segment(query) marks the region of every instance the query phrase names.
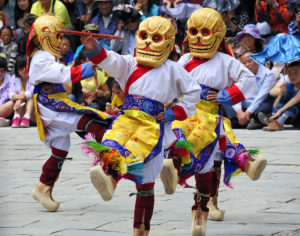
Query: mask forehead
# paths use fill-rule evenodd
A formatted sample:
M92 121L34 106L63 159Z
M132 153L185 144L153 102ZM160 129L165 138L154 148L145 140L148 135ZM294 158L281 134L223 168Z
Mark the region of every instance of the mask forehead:
M139 29L136 36L136 59L139 64L151 67L159 67L168 57L174 47L175 37L175 29L171 22L167 19L160 17L156 16L154 17L150 17L141 22Z
M63 24L59 19L52 15L43 15L39 17L38 17L36 21L34 22L33 27L35 32L37 36L37 39L39 43L43 50L47 51L57 58L61 58L60 51L61 35L60 30L64 30L64 26Z
M218 49L220 44L224 37L226 32L226 27L221 15L213 9L209 8L201 8L193 13L187 22L188 26L187 32L191 54L196 57L206 58L210 58L214 56Z

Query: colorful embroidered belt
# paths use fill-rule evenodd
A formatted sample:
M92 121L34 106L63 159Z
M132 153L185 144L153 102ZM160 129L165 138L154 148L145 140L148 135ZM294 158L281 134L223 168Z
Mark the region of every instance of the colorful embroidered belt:
M158 113L164 111L164 106L163 104L159 102L142 96L136 95L126 95L121 110L137 110L142 111L152 116L156 117Z
M207 96L209 91L219 92L218 91L218 90L202 84L200 84L200 85L202 89L200 97L200 99L205 100L207 100Z
M43 124L40 116L38 112L38 108L37 103L38 102L47 108L54 111L61 112L70 112L82 114L89 114L97 116L101 119L105 119L109 117L109 115L105 113L95 109L79 105L79 104L71 101L66 91L61 83L42 83L35 86L34 91L34 97L33 95L34 100L35 112L38 130L40 138L43 141L45 138L45 134Z

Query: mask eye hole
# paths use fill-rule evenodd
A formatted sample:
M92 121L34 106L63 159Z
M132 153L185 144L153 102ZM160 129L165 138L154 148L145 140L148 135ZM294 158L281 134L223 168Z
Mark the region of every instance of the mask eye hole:
M201 32L203 36L208 36L210 33L209 29L205 28L204 29L203 28Z
M198 33L197 29L195 28L191 28L190 30L190 34L196 36Z
M43 27L42 30L43 33L48 32L50 32L50 29L47 27Z
M146 40L147 38L148 37L146 32L142 31L139 35L139 38L143 40Z
M162 41L162 36L158 34L157 34L152 37L152 38L155 43L158 43Z

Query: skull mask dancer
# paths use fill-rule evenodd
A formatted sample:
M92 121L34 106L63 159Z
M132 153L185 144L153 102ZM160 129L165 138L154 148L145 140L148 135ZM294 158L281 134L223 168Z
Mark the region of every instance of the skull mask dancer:
M187 28L188 41L189 41L190 52L194 57L210 59L215 55L224 37L226 32L226 28L223 20L221 15L215 10L210 8L201 8L193 13L190 17L187 23L188 27Z
M37 40L44 51L46 51L50 53L57 58L61 58L60 50L60 46L63 34L59 31L64 29L64 25L63 24L59 19L54 16L49 14L45 14L37 18L33 25L34 30L36 34Z
M175 29L170 21L162 17L157 16L153 16L146 19L140 23L139 29L136 36L136 59L139 64L142 65L155 68L160 66L168 58L174 47L175 37Z

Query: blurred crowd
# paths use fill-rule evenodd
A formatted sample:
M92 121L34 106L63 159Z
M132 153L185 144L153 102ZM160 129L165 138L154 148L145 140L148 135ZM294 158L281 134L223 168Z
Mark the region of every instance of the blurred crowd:
M218 10L222 15L227 29L225 42L231 50L233 56L240 61L256 76L258 89L255 95L241 103L231 107L224 107L224 113L231 121L234 128L243 127L250 129L260 129L269 125L269 121L287 114L285 119L271 130L281 130L288 123L300 128L300 69L299 60L290 64L267 61L263 66L250 58L252 54L262 52L272 37L280 37L280 35L294 35L296 40L300 41L300 0L203 0L79 0L0 0L0 126L23 127L28 127L35 124L33 96L35 88L29 83L26 68L26 44L32 25L37 17L45 13L51 13L61 20L67 30L82 31L121 36L123 40L99 38L99 43L108 50L112 50L122 55L135 54L136 39L135 35L141 21L151 16L161 16L170 20L176 29L176 46L169 59L177 60L185 53L189 51L186 36L186 21L194 10L203 7L209 7ZM124 94L119 85L102 68L95 68L95 75L83 81L65 86L71 100L80 104L88 106L116 115L122 105ZM70 66L82 64L88 60L82 51L84 47L80 37L65 34L61 43L61 63ZM291 99L290 106L285 106Z

